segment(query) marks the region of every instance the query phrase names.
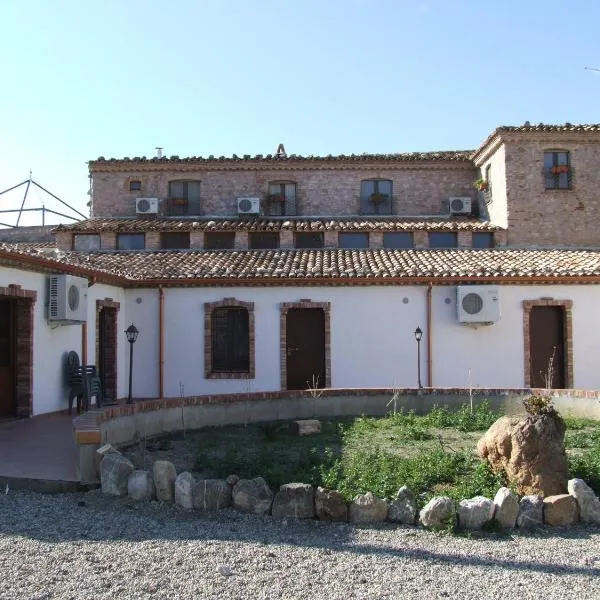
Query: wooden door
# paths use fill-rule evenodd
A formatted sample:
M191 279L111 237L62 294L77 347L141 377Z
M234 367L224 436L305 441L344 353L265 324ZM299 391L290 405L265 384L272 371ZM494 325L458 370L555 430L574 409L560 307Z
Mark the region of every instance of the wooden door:
M530 344L530 377L531 387L540 388L547 388L549 382L551 388L564 389L566 385L566 370L565 359L566 355L564 326L565 328L564 309L559 306L534 306L531 310L529 320Z
M14 301L10 300L0 300L0 418L8 418L16 416L15 362L15 310Z
M287 390L301 390L309 388L324 388L326 381L325 352L325 318L324 311L319 308L309 308L305 309L290 309L287 314L286 329Z
M106 308L102 308L99 312L98 319L98 369L102 387L102 401L106 400L107 376L110 370L110 366L108 363L108 350L107 346L108 334L108 313Z

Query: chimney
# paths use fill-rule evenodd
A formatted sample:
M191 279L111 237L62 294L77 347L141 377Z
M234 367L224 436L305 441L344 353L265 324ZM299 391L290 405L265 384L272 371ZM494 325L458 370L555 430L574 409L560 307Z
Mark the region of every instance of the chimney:
M162 158L163 155L162 150L163 152L163 147L157 147L155 148L157 152L156 157L158 158Z

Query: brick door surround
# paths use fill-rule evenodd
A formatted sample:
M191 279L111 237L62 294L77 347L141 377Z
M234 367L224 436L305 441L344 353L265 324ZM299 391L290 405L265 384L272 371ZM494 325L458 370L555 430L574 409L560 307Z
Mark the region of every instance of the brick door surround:
M37 299L37 292L33 290L24 290L20 284L10 284L6 287L0 287L0 298L9 299L15 301L15 327L16 331L15 354L15 369L16 416L20 418L33 417L33 348L34 326L34 305Z
M310 308L322 309L324 313L325 345L325 372L326 370L325 385L326 388L331 388L331 357L330 324L331 302L314 302L309 299L302 299L298 302L284 303L280 303L280 382L281 390L287 390L287 314L290 309L312 309Z
M566 347L565 350L565 385L568 390L574 388L573 367L572 310L573 300L555 300L552 298L542 298L538 300L523 300L523 331L524 353L524 383L525 387L531 387L531 373L530 322L531 311L533 307L561 307L564 312L564 339Z

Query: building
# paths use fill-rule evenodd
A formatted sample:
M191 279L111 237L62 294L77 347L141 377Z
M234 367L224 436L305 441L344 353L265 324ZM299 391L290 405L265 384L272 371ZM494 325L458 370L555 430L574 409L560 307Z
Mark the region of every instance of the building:
M281 145L273 156L98 159L90 162L92 218L55 229L55 250L41 244L5 244L0 247L0 301L3 306L0 339L5 349L0 370L5 400L0 412L24 416L67 408L62 366L66 352L73 349L100 369L107 401L127 395L129 347L123 331L133 321L141 333L134 352L133 396L149 398L326 387L404 387L423 386L519 388L533 386L598 389L600 380L593 358L600 348L594 310L600 300L600 237L596 231L600 215L600 125L499 127L476 151L313 157L289 156ZM48 320L48 281L56 273L65 289L62 302L69 318ZM69 313L69 287L79 289L80 303L75 313ZM424 332L418 373L414 332L418 326Z

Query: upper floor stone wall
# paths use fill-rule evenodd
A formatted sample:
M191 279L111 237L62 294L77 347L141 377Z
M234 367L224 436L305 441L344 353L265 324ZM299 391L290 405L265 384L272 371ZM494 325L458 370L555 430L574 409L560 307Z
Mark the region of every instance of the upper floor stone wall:
M169 182L176 180L196 180L200 182L200 214L207 216L237 216L236 198L242 196L265 198L271 182L292 182L296 184L297 215L314 216L343 216L360 214L361 181L368 179L384 179L392 181L392 214L405 216L448 214L448 196L468 196L475 199L475 192L472 186L477 171L471 163L465 161L456 163L383 165L370 165L360 168L296 168L288 164L282 169L195 169L191 164L189 168L136 169L133 164L130 171L92 169L92 217L135 216L135 200L139 197L158 197L161 202L161 214L167 214L166 202L169 192ZM128 187L131 180L141 180L141 190L132 193Z

